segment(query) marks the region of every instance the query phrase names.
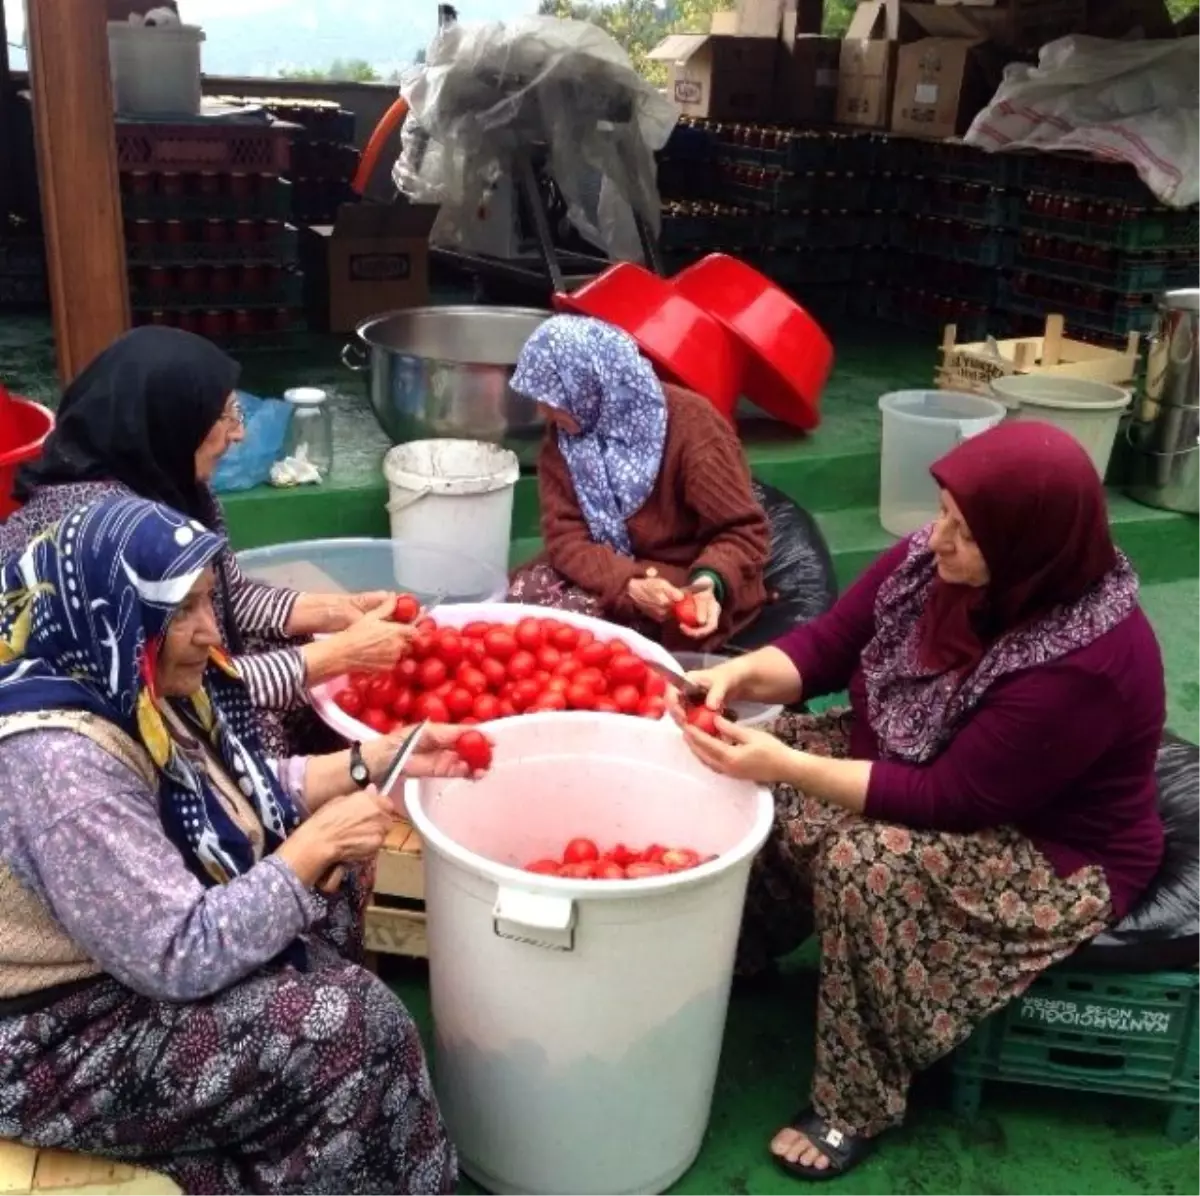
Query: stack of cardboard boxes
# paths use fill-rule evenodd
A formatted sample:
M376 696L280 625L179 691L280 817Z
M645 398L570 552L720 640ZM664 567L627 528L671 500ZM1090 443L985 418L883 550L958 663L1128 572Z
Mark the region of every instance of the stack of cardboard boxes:
M906 0L862 0L843 39L821 36L821 4L812 0L739 0L736 11L715 13L709 34L678 34L665 39L649 56L669 66L668 93L684 115L726 121L803 125L838 124L935 139L959 136L993 95L1005 62L1033 55L1041 44L1084 27L1086 0L940 0L910 3Z

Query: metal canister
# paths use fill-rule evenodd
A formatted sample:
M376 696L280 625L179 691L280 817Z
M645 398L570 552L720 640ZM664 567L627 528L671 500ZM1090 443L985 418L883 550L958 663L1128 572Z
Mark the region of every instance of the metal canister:
M1128 430L1130 449L1127 491L1134 500L1159 508L1193 514L1200 512L1200 289L1190 288L1165 292L1159 299L1156 330L1150 338L1144 392Z

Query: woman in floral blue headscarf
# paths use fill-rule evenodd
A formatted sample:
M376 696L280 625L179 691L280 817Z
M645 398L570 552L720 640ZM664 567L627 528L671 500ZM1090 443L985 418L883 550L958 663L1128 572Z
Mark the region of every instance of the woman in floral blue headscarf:
M512 382L514 390L538 402L550 425L538 463L544 554L515 575L509 599L597 615L633 626L675 648L713 649L755 620L766 598L763 579L769 548L768 519L752 493L747 465L735 431L707 400L681 388L661 383L631 337L603 321L560 315L544 322L523 348ZM672 613L687 589L694 594L699 626L681 626Z
M374 857L395 816L387 798L352 785L347 754L280 761L264 758L245 685L218 650L222 638L213 607L214 565L224 540L183 514L139 499L108 498L73 512L0 570L0 969L0 1136L113 1157L166 1172L188 1192L452 1192L456 1163L434 1100L416 1028L390 990L346 956L353 949L348 894L355 865ZM440 729L414 771L444 775L466 772ZM368 745L367 766L379 776L396 744Z

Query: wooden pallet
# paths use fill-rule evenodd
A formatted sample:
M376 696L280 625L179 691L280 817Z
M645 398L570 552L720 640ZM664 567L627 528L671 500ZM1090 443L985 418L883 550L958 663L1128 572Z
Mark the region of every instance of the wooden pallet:
M113 1194L117 1196L169 1196L182 1191L173 1181L163 1175L130 1165L98 1157L52 1149L39 1150L11 1141L0 1141L0 1196L51 1196L58 1193L67 1196L88 1196L92 1194Z
M421 838L408 822L401 822L391 832L378 858L374 900L367 910L365 922L365 942L368 951L386 954L427 957L427 949L422 850Z

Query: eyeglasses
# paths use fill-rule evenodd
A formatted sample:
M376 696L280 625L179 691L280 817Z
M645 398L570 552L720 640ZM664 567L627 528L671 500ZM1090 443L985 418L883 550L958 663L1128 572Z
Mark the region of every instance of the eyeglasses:
M240 427L245 425L245 413L239 401L233 400L226 407L221 416L222 420Z

